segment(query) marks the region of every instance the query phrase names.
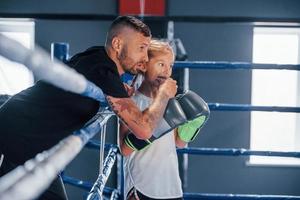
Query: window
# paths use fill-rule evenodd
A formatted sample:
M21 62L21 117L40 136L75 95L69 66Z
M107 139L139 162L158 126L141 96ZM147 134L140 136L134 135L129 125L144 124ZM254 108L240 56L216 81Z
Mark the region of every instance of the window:
M251 136L250 145L251 149L256 150L287 151L300 151L300 128L299 123L300 121L299 114L295 113L265 112L251 112ZM300 94L299 90L300 80L300 76L298 71L286 70L253 70L252 75L252 95L251 100L253 105L274 106L285 106L300 107ZM299 54L300 30L295 28L255 28L253 42L253 63L299 64ZM300 165L300 159L296 158L271 157L251 156L249 160L250 164L269 165Z
M32 73L23 65L11 61L5 58L0 55L0 94L7 94L12 95L17 93L24 89L32 85L34 81ZM34 46L34 22L29 20L25 20L1 19L0 17L0 32L6 36L16 40L22 44L26 47L32 49Z

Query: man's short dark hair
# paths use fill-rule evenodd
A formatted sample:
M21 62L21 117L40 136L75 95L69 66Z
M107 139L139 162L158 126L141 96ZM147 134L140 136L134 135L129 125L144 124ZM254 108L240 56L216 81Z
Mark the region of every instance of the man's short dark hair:
M151 37L151 32L149 27L144 23L140 20L132 16L120 16L116 18L112 23L107 34L106 42L107 43L105 44L110 46L113 38L117 36L122 30L122 28L126 27L136 31L140 33L144 36L147 37Z

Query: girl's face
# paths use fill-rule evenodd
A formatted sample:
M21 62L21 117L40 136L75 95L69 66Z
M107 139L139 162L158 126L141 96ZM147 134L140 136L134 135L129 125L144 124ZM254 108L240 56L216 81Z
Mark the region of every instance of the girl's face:
M152 58L150 58L148 63L147 64L147 71L145 75L145 80L149 82L153 85L157 87L161 85L165 80L171 76L172 72L172 68L174 61L174 57L172 52L168 51L164 52L156 52Z

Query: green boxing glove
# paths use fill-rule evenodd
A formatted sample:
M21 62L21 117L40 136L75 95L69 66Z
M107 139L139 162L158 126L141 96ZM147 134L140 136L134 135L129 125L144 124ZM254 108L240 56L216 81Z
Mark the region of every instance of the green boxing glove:
M206 122L208 118L208 116L205 116L204 115L197 117L197 118L186 123L178 127L178 135L181 140L188 143L189 142L193 141L196 137L200 131L201 127L202 128Z

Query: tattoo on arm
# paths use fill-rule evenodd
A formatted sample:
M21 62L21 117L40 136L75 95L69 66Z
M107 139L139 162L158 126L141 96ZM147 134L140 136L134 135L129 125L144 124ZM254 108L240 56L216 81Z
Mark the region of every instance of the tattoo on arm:
M133 124L138 126L147 128L148 129L154 130L163 115L169 99L169 97L163 93L161 93L155 98L153 102L147 109L142 112L137 108L137 106L134 107L133 102L131 99L121 99L110 97L108 95L107 99L111 107L117 115L128 128L130 123L132 126Z
M157 126L159 118L160 120L163 115L166 108L167 104L169 100L168 96L164 94L160 94L153 102L148 109L148 116L145 120L145 123L149 124L149 126L153 129ZM153 110L156 110L156 112L153 112Z
M126 111L130 114L128 115L142 117L140 111L135 111L137 110L132 109L132 106L128 100L117 100L114 102L112 102L110 97L107 97L109 103L112 107L112 108L118 116L124 123L127 127L128 125L128 124L121 115L121 113ZM131 121L137 125L139 125L138 120L138 119L131 118Z

